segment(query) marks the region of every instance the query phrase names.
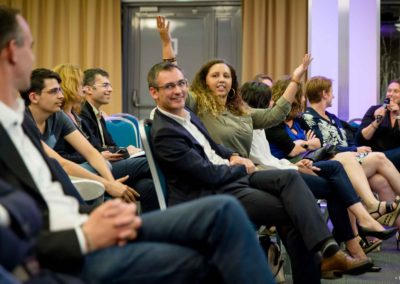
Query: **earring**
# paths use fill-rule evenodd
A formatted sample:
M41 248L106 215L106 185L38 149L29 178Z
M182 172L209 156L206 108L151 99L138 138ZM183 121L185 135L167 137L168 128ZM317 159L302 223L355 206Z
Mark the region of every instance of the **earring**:
M228 94L228 98L232 99L233 98L236 96L236 93L234 89L232 88L231 87L232 95L230 91Z

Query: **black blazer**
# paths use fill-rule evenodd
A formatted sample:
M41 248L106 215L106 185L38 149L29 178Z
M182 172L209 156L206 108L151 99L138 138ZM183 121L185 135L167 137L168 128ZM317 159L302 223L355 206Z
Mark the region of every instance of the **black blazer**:
M40 233L37 242L37 255L40 262L44 267L48 267L56 271L75 272L79 272L83 262L83 257L77 237L74 229L51 232L49 230L49 213L48 208L39 190L36 186L34 181L8 134L0 123L0 178L12 186L23 190L34 198L41 211L43 220L43 229ZM39 133L32 120L25 115L23 126L24 131L39 151L44 158L52 174L53 180L58 181L63 185L64 192L71 190L72 185L66 175L62 176L58 170L54 168L53 162L46 155L41 145Z
M97 142L93 143L93 141L89 141L93 144L100 145L102 145L102 141L100 131L97 123L97 119L95 115L91 105L86 101L84 105L82 107L81 112L79 115L83 121L88 126L90 130L90 134L95 136L91 138L97 140ZM116 144L107 130L105 121L103 117L102 116L100 120L102 128L106 147L107 146L116 146ZM94 146L97 148L99 147Z
M154 154L162 170L166 177L169 191L169 204L174 204L213 194L221 193L221 188L230 183L237 180L242 177L247 176L245 166L241 165L234 166L220 165L216 165L212 164L206 155L202 147L187 130L174 120L164 115L156 109L154 117L152 129L152 142L154 149ZM213 150L222 158L229 159L233 152L229 149L214 142L206 129L199 119L194 113L187 109L190 113L191 117L191 122L196 125L209 142Z

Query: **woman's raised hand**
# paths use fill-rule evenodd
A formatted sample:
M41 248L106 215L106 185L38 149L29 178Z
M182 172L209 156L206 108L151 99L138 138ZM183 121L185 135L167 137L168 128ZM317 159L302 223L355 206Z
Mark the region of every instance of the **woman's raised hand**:
M167 19L163 16L157 16L157 29L161 38L162 42L170 42L171 38L169 30L169 26L170 22L166 20Z
M307 71L308 67L313 59L310 54L305 54L302 62L294 71L292 77L292 79L296 81L300 81L305 72Z

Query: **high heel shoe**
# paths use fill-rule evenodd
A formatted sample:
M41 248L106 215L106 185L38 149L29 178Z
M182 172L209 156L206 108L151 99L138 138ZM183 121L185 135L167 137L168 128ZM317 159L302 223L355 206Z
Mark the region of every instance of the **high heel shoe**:
M385 226L393 226L393 225L400 213L400 206L397 199L393 202L394 201L386 201L386 205L385 208L387 213L383 214L379 211L381 202L378 203L378 207L375 211L371 211L367 210L372 217L372 214L378 214L377 218L374 217L379 223ZM397 204L396 208L392 208L394 204Z
M364 240L367 236L372 237L378 238L379 239L384 240L388 239L394 235L395 235L398 230L396 227L390 228L383 231L373 231L369 229L358 225L358 230L360 237Z

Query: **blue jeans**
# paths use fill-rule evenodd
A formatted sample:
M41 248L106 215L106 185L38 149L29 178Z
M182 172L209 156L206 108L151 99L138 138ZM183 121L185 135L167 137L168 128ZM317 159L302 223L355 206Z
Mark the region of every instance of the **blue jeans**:
M201 199L168 208L166 211L155 211L142 215L143 223L136 240L122 247L112 247L94 252L86 256L85 262L82 273L83 278L89 283L207 283L274 283L264 254L259 245L253 228L244 211L236 200L231 197L221 195Z
M113 175L116 179L129 175L128 179L125 183L136 190L140 195L141 211L144 213L154 210L159 209L158 202L154 185L146 157L137 157L135 158L130 158L114 162L112 162L112 171Z

